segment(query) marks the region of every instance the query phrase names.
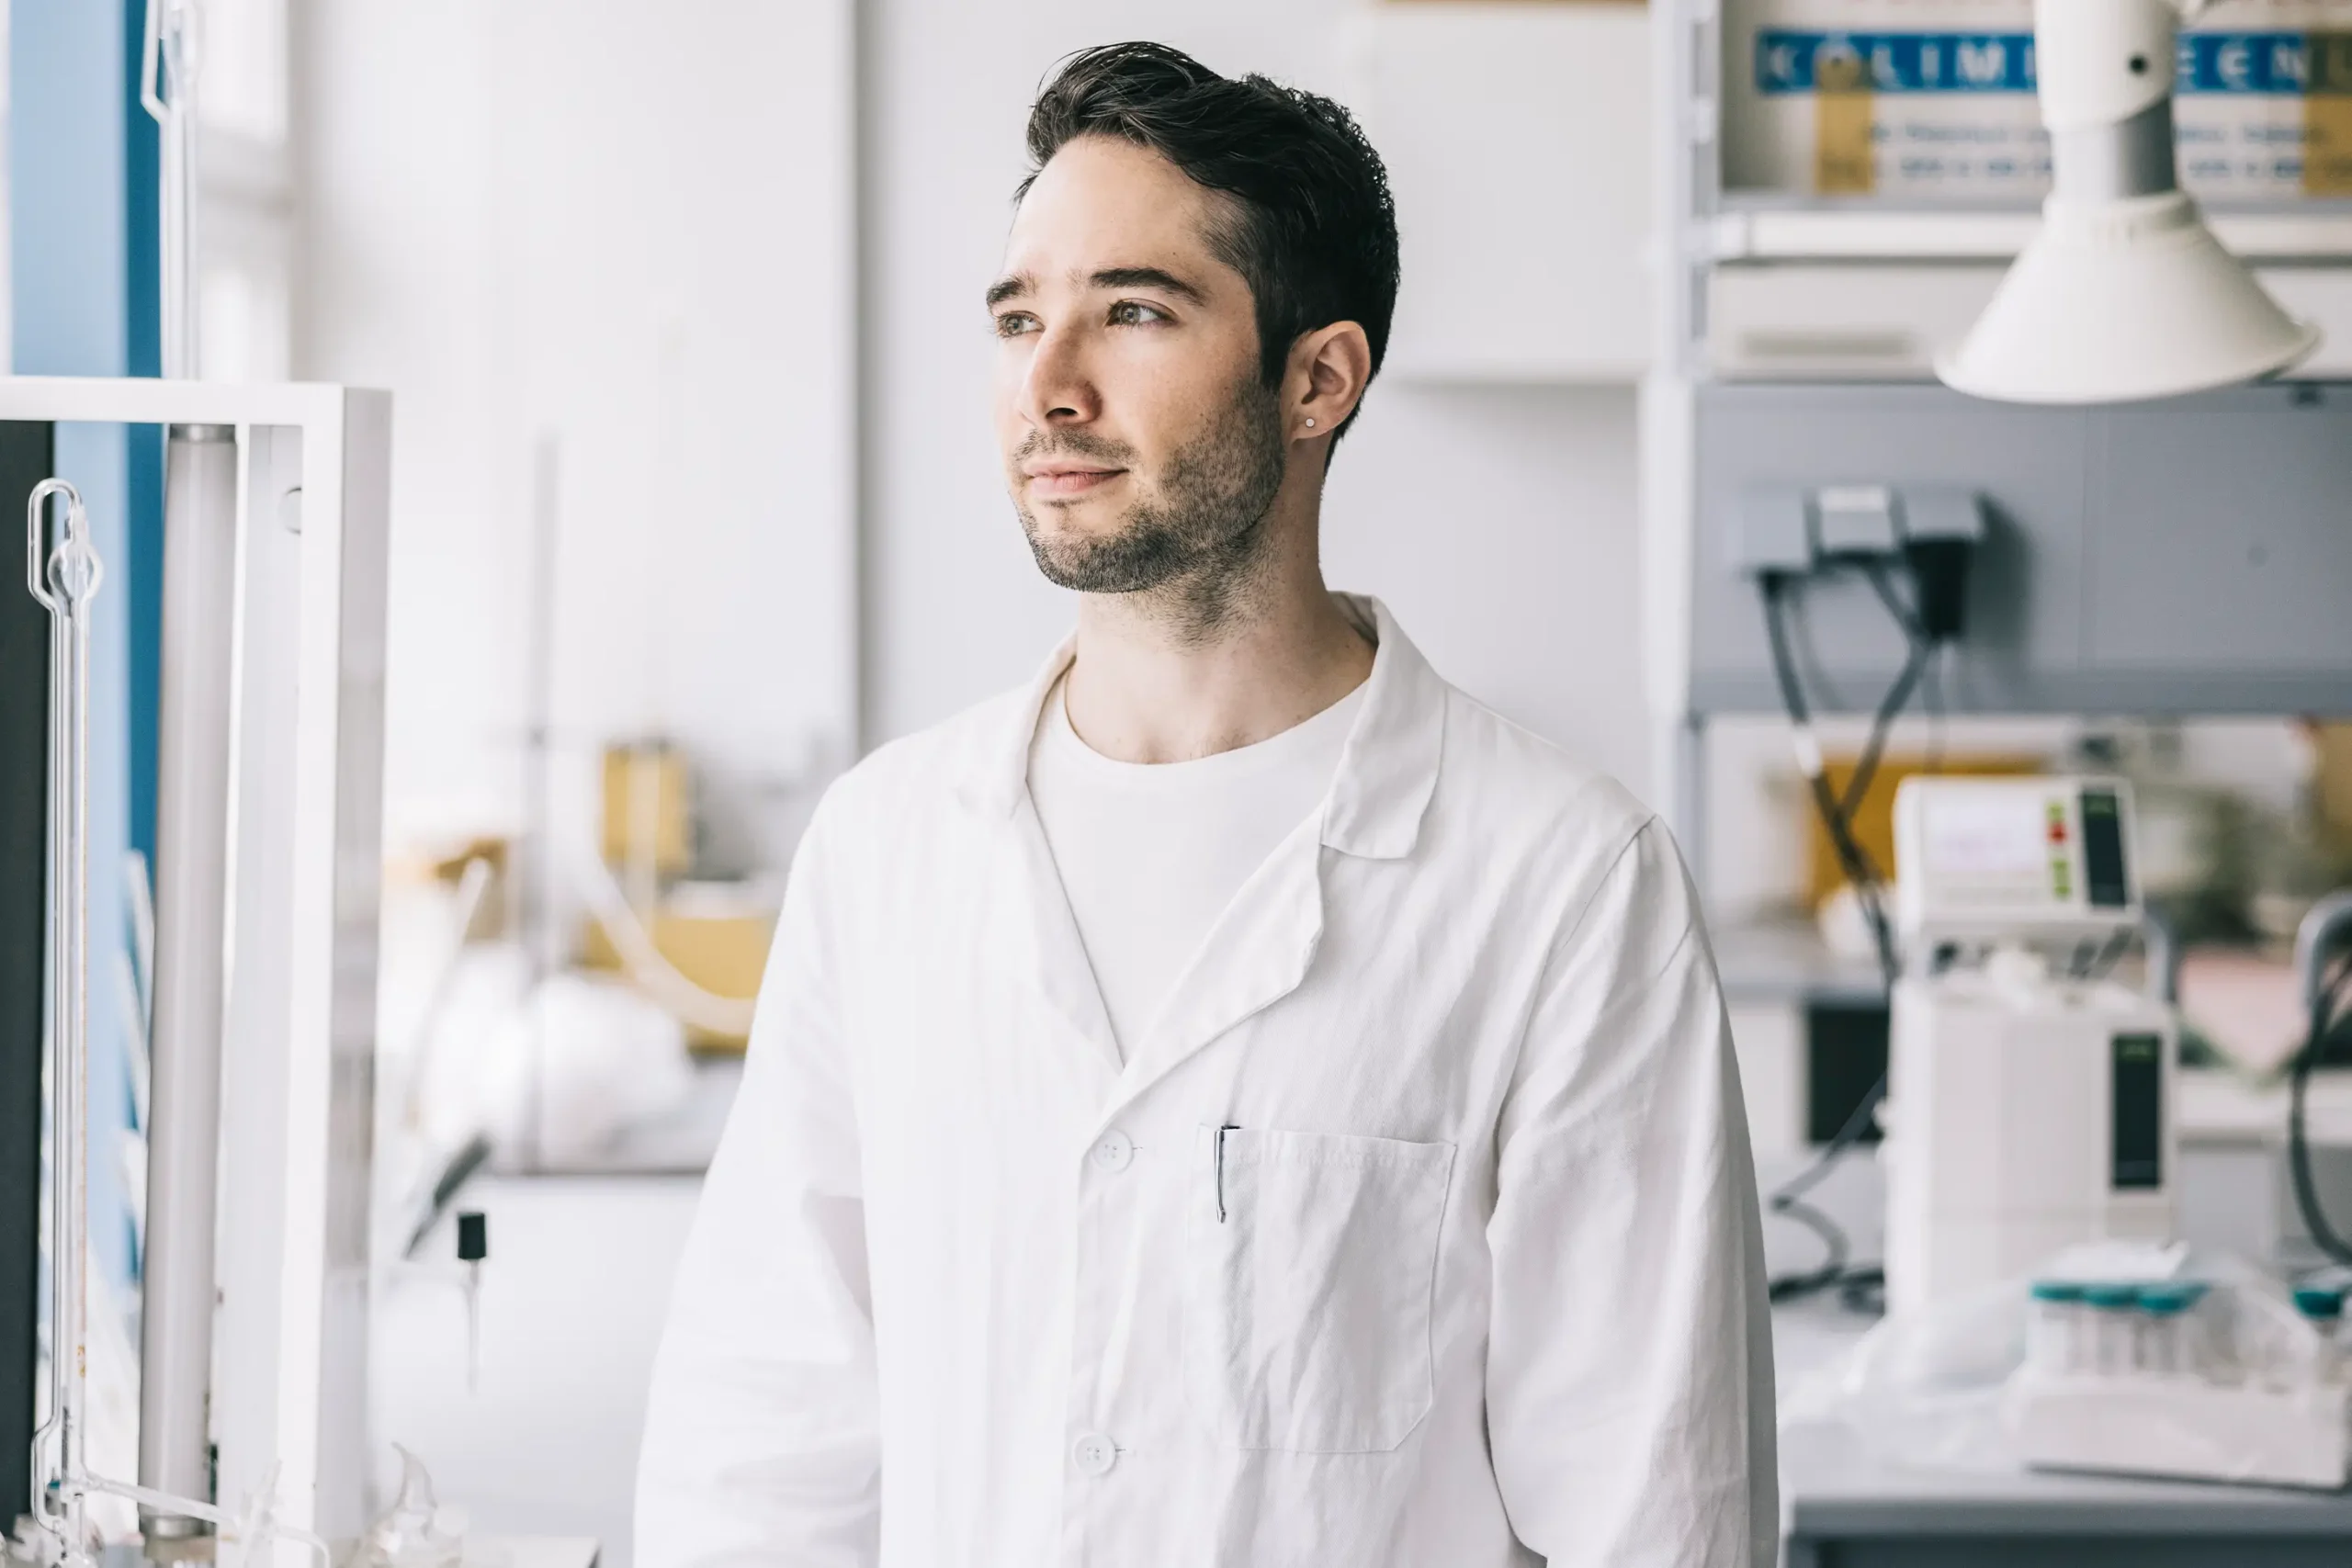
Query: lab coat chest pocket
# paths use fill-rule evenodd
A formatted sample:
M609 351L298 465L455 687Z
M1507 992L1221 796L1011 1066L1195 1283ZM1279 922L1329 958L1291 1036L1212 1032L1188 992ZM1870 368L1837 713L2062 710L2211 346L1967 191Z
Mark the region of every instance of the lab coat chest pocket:
M1397 1447L1428 1412L1433 1398L1431 1314L1438 1247L1455 1145L1347 1135L1203 1127L1196 1145L1187 1224L1186 1386L1195 1411L1216 1436L1238 1448L1317 1453L1385 1451Z

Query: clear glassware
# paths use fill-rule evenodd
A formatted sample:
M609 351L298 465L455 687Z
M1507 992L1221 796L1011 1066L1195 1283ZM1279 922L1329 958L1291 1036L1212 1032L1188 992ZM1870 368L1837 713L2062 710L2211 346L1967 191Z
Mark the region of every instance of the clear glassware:
M2135 1336L2139 1291L2132 1284L2101 1284L2085 1285L2082 1294L2091 1322L2095 1350L2091 1371L2106 1376L2126 1376L2137 1370Z
M2028 1336L2028 1359L2036 1371L2045 1376L2072 1376L2086 1371L2085 1318L2081 1287L2065 1281L2040 1280L2031 1284Z
M2312 1382L2322 1383L2340 1381L2344 1375L2343 1355L2344 1346L2343 1325L2346 1292L2339 1287L2304 1285L2292 1292L2294 1305L2317 1336L2309 1372Z
M2182 1282L2143 1286L2138 1292L2142 1338L2141 1371L2147 1374L2168 1377L2199 1375L2201 1368L2192 1332L2194 1308L2202 1292L2201 1288Z

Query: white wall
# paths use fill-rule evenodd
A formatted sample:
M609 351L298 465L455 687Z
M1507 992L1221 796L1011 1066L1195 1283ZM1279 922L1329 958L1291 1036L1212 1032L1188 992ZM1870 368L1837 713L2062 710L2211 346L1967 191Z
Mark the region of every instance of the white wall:
M623 0L329 0L300 9L296 51L306 251L297 373L393 389L396 419L386 815L390 843L435 828L513 827L521 813L535 446L552 434L561 449L553 716L577 809L585 806L586 761L605 739L659 731L681 738L741 817L766 809L781 784L848 754L854 723L854 657L850 19L848 0L679 0L656 7Z
M1146 36L1185 49L1227 74L1253 70L1347 98L1347 28L1358 0L1102 0L876 1L867 8L863 112L868 217L864 350L865 713L869 742L915 729L1025 677L1068 626L1070 605L1035 574L1001 486L987 417L991 348L979 296L1001 255L1012 187L1025 169L1021 133L1037 85L1062 54L1085 45ZM1381 381L1336 459L1324 524L1329 575L1335 585L1382 594L1442 672L1494 705L1644 788L1647 771L1638 654L1634 408L1632 389L1443 389Z
M854 746L856 634L850 0L320 0L294 9L302 278L294 352L297 375L392 389L395 412L386 784L386 843L523 826L536 446L553 433L562 452L552 714L559 760L557 834L585 843L596 747L610 739L666 731L695 757L745 859L782 860L806 799L794 784L838 766ZM693 1194L690 1183L618 1183L489 1188L502 1239L484 1275L483 1382L479 1398L464 1392L462 1302L452 1288L390 1271L374 1344L379 1438L410 1441L486 1529L596 1534L607 1563L624 1568L646 1373Z

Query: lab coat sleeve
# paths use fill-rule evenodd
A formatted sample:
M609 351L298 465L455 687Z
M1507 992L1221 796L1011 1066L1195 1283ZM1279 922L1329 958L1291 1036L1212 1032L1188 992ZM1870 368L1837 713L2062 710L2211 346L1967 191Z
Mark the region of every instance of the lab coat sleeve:
M1777 1557L1778 1513L1771 1345L1754 1172L1726 1015L1693 890L1665 828L1654 820L1637 833L1552 952L1501 1117L1490 1240L1493 1270L1487 1395L1494 1467L1515 1534L1553 1568L1770 1568Z
M744 1080L702 1191L655 1363L637 1484L635 1556L638 1568L865 1568L876 1559L879 1424L855 1115L838 1002L836 849L830 800L811 826L796 858L750 1040Z

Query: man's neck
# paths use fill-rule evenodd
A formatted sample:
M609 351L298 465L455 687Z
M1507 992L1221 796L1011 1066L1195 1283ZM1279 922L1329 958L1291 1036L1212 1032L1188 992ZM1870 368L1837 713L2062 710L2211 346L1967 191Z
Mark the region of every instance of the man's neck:
M1189 761L1252 744L1284 731L1348 695L1370 674L1374 651L1321 581L1311 516L1304 527L1280 527L1242 590L1232 594L1213 625L1170 612L1167 600L1155 594L1087 595L1080 601L1075 658L1064 691L1072 728L1093 750L1119 761L1151 763Z

